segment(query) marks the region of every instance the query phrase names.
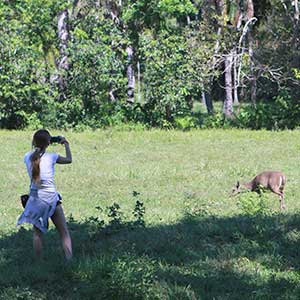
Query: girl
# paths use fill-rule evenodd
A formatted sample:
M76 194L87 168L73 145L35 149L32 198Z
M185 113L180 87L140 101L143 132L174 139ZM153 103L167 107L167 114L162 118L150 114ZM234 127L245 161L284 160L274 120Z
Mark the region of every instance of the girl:
M26 165L28 174L30 178L30 190L29 197L24 210L18 220L18 225L19 225L25 222L33 224L33 244L36 256L39 258L41 256L42 248L42 234L48 231L48 219L51 218L60 235L65 256L67 260L72 259L72 244L66 221L61 203L61 196L57 193L54 182L54 167L55 163L62 164L68 164L72 162L72 156L68 141L63 137L60 138L59 143L65 146L66 155L62 156L55 153L48 153L46 150L50 143L51 136L47 130L42 129L34 133L32 145L33 143L34 150L25 154L24 161Z

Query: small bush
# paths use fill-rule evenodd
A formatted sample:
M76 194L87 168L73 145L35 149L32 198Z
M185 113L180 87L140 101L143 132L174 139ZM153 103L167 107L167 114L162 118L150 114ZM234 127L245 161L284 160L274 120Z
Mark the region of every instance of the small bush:
M203 119L203 124L202 122L201 128L209 129L210 128L221 128L228 127L229 123L226 120L224 116L221 112L219 112L214 114L205 116Z
M179 117L175 118L175 123L176 127L182 130L187 130L198 127L197 126L197 119L195 117L191 116L186 116L182 117Z
M269 209L267 208L266 199L267 201L266 196L262 195L259 195L255 193L249 192L245 192L239 196L238 203L238 205L241 209L245 215L251 216L258 215L265 215L269 213Z

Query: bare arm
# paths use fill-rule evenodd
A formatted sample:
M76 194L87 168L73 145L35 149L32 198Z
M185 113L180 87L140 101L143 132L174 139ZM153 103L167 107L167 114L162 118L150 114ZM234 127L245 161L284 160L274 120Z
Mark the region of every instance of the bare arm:
M65 157L60 155L59 154L57 161L55 161L59 164L68 164L72 163L72 156L69 144L67 140L63 137L60 142L60 144L64 144L66 153Z

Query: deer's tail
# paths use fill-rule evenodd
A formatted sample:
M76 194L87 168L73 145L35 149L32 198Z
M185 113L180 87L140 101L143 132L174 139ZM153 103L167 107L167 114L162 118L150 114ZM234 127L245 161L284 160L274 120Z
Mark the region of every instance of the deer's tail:
M281 182L280 186L281 192L283 190L286 183L286 178L284 174L283 173L280 177Z

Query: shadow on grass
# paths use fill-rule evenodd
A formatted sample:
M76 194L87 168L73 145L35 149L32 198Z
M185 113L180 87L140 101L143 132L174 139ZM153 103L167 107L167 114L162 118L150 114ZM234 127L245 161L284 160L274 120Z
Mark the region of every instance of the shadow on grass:
M228 218L210 216L202 217L187 217L172 225L162 225L142 228L129 226L126 222L118 231L108 231L90 222L78 223L73 221L69 225L73 240L75 257L70 264L65 263L60 248L59 238L55 230L50 230L45 237L44 259L38 263L34 261L32 250L32 231L22 230L15 234L0 239L0 299L124 299L128 300L145 299L242 299L298 299L300 294L300 275L298 271L300 266L300 215L277 215L269 216L236 216Z

